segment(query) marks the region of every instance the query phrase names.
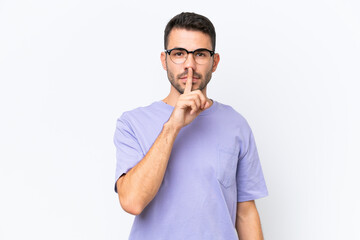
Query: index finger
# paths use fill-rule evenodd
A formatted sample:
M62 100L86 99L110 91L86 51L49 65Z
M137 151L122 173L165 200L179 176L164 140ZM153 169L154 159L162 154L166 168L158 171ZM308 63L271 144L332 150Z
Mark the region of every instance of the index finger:
M193 72L192 68L188 68L188 71L186 85L184 91L184 93L188 93L191 92L192 88L192 84Z

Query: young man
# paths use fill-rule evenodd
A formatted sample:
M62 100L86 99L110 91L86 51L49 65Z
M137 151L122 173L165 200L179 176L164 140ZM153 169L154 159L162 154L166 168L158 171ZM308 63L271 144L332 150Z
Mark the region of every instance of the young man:
M228 240L243 239L254 240L263 239L260 221L254 200L268 195L257 151L253 134L246 120L230 106L208 98L206 92L206 88L220 61L219 53L215 53L215 30L212 24L206 17L193 13L181 13L170 20L166 27L164 39L165 51L161 53L161 61L171 84L171 89L168 96L145 107L140 107L123 113L118 120L114 137L117 158L115 190L118 194L121 206L126 212L136 215L129 239L160 239Z

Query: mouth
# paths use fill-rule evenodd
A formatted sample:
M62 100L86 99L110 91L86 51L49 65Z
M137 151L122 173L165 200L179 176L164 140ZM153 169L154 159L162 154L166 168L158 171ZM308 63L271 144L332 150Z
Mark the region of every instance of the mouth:
M188 82L187 81L187 76L183 77L179 79L184 83ZM195 83L199 81L199 78L195 77L192 78L192 83Z

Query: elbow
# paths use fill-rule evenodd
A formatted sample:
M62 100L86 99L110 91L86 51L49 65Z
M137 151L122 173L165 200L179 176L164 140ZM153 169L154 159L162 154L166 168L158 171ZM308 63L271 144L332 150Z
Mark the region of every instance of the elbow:
M134 204L134 201L132 201L128 199L124 199L119 197L120 204L123 210L128 213L136 216L137 215L141 214L141 213L143 209L139 204Z
M121 185L123 180L123 178L119 178L119 179L117 182L117 189L120 205L124 211L130 214L135 215L139 215L142 211L144 208L142 205L137 203L136 198L130 196L132 195L128 192L126 193L125 194Z

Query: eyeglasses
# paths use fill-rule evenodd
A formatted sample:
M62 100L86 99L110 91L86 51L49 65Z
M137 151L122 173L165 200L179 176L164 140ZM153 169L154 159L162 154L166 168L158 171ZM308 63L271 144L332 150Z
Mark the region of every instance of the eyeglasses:
M203 48L197 49L193 51L189 51L183 48L174 48L169 50L165 50L165 53L169 54L171 60L176 64L180 64L184 63L187 59L189 54L192 53L194 56L195 62L198 64L204 64L208 63L210 59L214 54L216 52Z

